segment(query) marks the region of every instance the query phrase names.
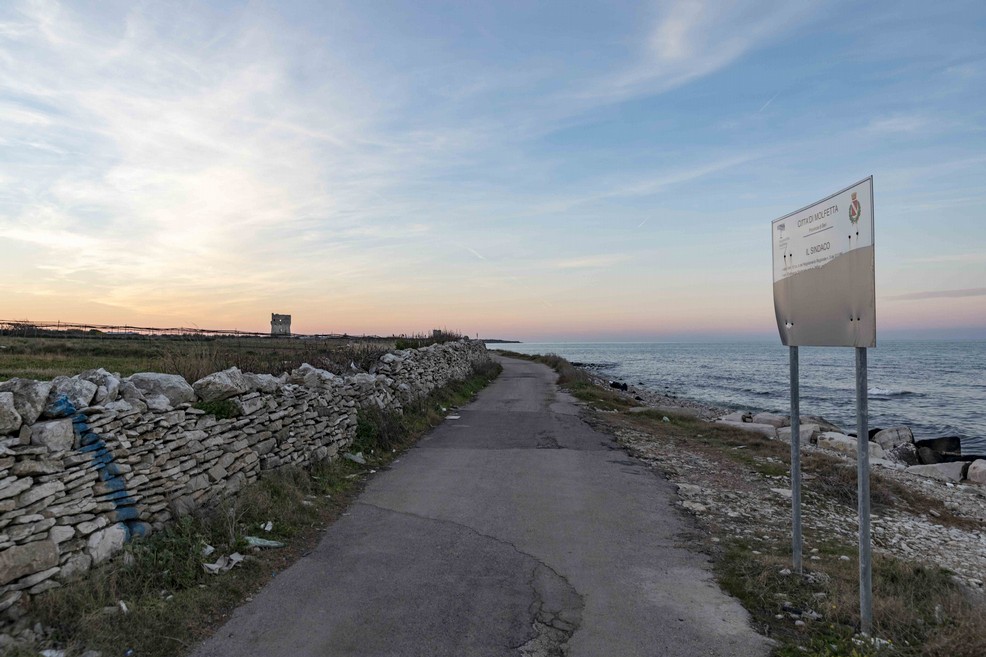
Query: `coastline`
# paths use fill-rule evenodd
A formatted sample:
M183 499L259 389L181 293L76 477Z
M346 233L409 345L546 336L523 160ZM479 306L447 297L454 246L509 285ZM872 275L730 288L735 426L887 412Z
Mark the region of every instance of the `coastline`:
M521 343L506 348L519 353L556 354L572 362L581 362L593 376L625 382L641 391L726 412L737 410L786 414L789 408L787 348L775 344L747 342L743 343ZM941 342L886 341L870 355L870 427L910 426L917 440L951 436L959 437L965 454L986 454L986 417L981 402L986 391L973 364L986 358L986 341ZM835 424L851 431L855 424L853 360L845 349L819 348L802 353L802 413L826 417Z

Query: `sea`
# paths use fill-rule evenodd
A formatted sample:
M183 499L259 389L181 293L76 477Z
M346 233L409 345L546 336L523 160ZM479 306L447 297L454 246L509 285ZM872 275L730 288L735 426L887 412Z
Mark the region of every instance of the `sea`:
M789 349L777 343L541 343L493 344L489 346L529 354L556 354L570 361L589 364L603 377L718 407L789 414ZM868 352L869 427L910 426L916 439L946 436L960 436L963 454L986 454L986 341L884 341ZM853 349L800 347L799 351L801 414L820 415L850 431L855 430L855 358Z

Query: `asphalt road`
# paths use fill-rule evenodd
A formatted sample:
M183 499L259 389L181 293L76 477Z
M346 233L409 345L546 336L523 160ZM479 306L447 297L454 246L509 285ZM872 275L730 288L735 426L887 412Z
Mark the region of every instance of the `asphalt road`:
M461 418L447 420L385 472L376 474L349 513L330 527L316 549L272 581L195 652L195 657L302 656L468 656L568 655L572 657L761 656L768 654L768 642L751 629L744 609L715 586L707 558L689 547L690 523L675 510L672 486L617 448L609 437L593 430L579 418L579 407L554 385L555 374L543 365L503 358L504 373L472 403L456 412Z

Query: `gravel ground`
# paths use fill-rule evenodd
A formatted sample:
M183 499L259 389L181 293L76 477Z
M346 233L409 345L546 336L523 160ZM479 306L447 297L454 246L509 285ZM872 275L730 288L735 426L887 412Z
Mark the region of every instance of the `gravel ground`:
M745 467L727 455L705 446L690 446L680 441L617 426L617 436L634 454L664 473L678 488L679 504L713 529L712 535L728 534L766 545L790 540L790 476L769 476ZM974 590L983 591L986 574L986 486L947 483L887 468L874 467L870 486L875 490L884 476L942 501L955 515L977 521L968 523L973 529L944 526L934 515L885 508L871 514L873 550L916 562L939 565L953 572L958 580ZM804 475L802 520L805 530L805 560L849 559L849 555L832 555L813 547L811 537L837 537L842 544L855 545L858 528L856 509L811 494L812 474ZM631 387L623 394L649 407L667 411L681 409L708 420L721 416L724 411L688 400ZM843 454L805 444L803 453L821 452L855 467L855 460ZM778 468L785 463L771 457L754 457ZM608 381L593 375L597 382L608 387Z

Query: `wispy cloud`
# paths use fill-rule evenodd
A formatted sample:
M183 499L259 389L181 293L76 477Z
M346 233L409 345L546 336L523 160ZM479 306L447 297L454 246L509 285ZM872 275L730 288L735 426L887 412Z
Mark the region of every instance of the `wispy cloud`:
M939 298L962 298L986 296L986 287L976 288L950 290L936 290L911 293L887 297L888 300L902 301L934 299Z
M808 18L814 10L809 5L778 0L761 0L753 3L733 0L686 0L678 2L659 4L659 12L637 60L624 69L611 75L608 80L591 86L584 91L587 97L621 99L637 95L663 92L715 72L731 64L753 49L764 46Z
M921 115L896 115L872 120L866 128L870 131L878 133L913 133L928 129L932 124L928 117Z

